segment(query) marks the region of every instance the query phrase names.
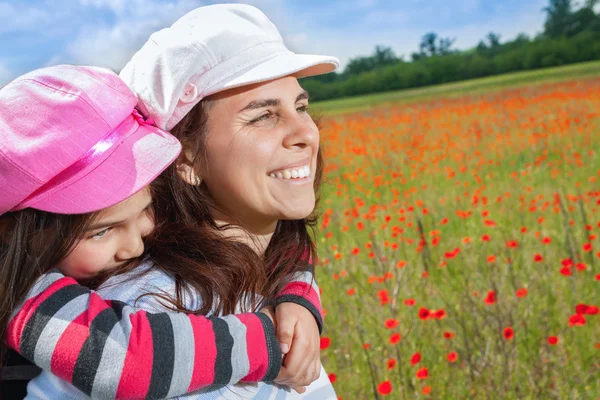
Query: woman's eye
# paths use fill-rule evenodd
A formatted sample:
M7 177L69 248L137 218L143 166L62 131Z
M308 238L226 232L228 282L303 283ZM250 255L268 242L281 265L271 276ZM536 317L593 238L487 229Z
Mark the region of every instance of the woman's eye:
M304 105L297 107L297 111L303 113L308 111L308 105Z
M269 112L268 112L252 120L251 123L254 123L266 120L270 118L273 114Z
M110 228L107 228L100 231L91 236L92 239L100 239L102 238L109 232Z

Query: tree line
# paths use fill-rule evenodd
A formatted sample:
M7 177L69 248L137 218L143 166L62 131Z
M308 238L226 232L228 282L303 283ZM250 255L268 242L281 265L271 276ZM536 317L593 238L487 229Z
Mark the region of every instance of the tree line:
M577 8L571 0L550 0L549 5L542 10L546 15L543 32L532 38L524 34L518 35L515 39L502 43L500 35L491 32L474 48L462 51L452 49L455 38L443 38L432 32L423 35L418 51L411 54L409 62L397 56L390 47L377 46L371 55L351 59L341 74L329 74L303 79L302 84L311 94L312 100L321 100L386 91L404 89L451 82L500 74L562 65L600 59L600 15L593 10L599 0L586 0L584 4Z

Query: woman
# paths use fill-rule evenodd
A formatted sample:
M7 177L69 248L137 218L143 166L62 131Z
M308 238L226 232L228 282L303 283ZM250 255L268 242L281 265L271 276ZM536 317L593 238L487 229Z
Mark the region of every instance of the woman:
M158 299L156 306L181 311L229 313L259 306L262 298L272 298L280 291L280 278L292 275L297 281L275 300L278 313L286 311L281 300L294 300L312 310L293 328L306 331L313 350L318 347L318 331L321 315L307 298L319 299L316 291L310 292L311 280L300 268L315 251L308 231L322 169L318 149L318 129L306 111L309 96L298 85L297 78L331 71L337 67L337 60L329 57L295 55L285 48L277 30L261 12L252 7L239 5L220 5L197 9L176 22L171 28L155 33L120 74L140 99L139 107L160 126L170 129L183 145L183 155L165 175L157 192L157 220L168 220L149 255L160 271L139 275L147 265L134 272L127 284L132 291L103 294L105 298L134 302L141 294L154 293L143 298ZM320 374L319 361L294 350L293 343L283 365L300 365L307 373L307 382ZM231 391L252 396L282 395L282 389L264 383L251 388L227 386L216 390L225 397ZM178 382L174 373L167 395L181 394L185 383ZM102 288L109 290L124 285L114 285L116 277L106 282ZM329 386L324 396L332 396L333 390ZM181 263L171 263L179 253ZM193 302L199 293L201 304Z

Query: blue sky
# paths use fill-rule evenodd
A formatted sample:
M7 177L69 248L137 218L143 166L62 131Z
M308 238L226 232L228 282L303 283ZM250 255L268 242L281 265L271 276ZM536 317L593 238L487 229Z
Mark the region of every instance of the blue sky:
M397 55L404 55L406 59L417 50L422 34L433 31L442 36L456 38L455 48L463 49L475 46L489 31L500 33L502 40L513 39L520 31L532 35L541 31L545 15L542 11L549 0L394 0L251 0L241 2L257 6L278 26L287 45L297 52L335 55L341 59L343 67L350 58L371 53L378 44L392 47ZM199 6L224 2L220 1L180 0L0 0L0 86L23 73L39 67L61 63L89 64L109 67L118 71L153 32L169 25L187 12Z

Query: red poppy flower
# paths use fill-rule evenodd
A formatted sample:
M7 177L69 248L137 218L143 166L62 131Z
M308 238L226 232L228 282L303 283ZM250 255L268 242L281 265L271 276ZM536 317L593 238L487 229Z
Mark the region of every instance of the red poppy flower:
M523 298L527 296L528 290L525 288L519 288L521 289L517 289L516 293L516 297L521 298Z
M422 390L422 394L427 395L431 393L431 387L429 386L425 386Z
M484 224L487 226L494 227L496 226L496 222L492 220L484 220Z
M539 254L535 254L534 256L534 260L535 262L539 262L543 261L543 257Z
M430 316L430 312L428 309L421 307L418 312L418 315L421 320L427 320Z
M560 274L564 276L572 276L572 270L568 267L562 267L560 270Z
M496 296L495 291L491 290L489 290L484 300L485 303L489 305L491 305L495 304L496 300Z
M507 241L506 246L509 248L514 248L518 247L518 242L515 240L509 240L511 241Z
M386 289L382 289L378 291L377 295L380 300L381 305L385 305L389 303L389 295L387 290Z
M406 299L404 300L404 304L407 306L413 306L417 303L416 302L414 299L410 298L411 299Z
M549 244L551 243L551 239L549 237L545 237L542 239L542 243L545 244Z
M592 245L589 243L585 243L583 246L583 250L584 252L588 252L592 251Z
M336 382L337 377L334 373L330 373L328 376L329 379L332 384Z
M575 308L576 314L582 315L586 314L589 315L593 315L598 314L598 307L584 304L577 304Z
M578 271L585 271L587 268L586 264L581 262L579 263L577 263L576 267Z
M428 373L428 369L425 367L421 367L416 373L416 375L417 379L421 379L420 380L428 378L429 374Z
M443 335L445 339L452 339L455 335L455 333L450 331L445 331Z
M563 259L561 262L561 264L565 267L571 267L573 266L573 262L572 259L568 258L569 259Z
M384 381L378 385L377 389L380 394L385 396L386 395L390 394L392 391L392 386L390 382L391 381Z
M482 236L481 239L483 241L490 241L491 239L489 235L486 234Z
M421 358L421 354L418 352L417 352L413 354L411 358L411 365L415 365L420 362Z
M547 340L549 344L553 346L557 344L559 342L559 338L556 336L549 336Z
M453 251L447 252L445 253L445 257L450 259L453 258L460 253L460 249L459 248L455 248Z
M394 333L389 337L389 341L393 346L401 341L401 335L398 333Z
M389 370L394 368L397 364L397 362L395 358L391 358L387 360L387 369Z
M446 317L446 313L444 309L439 309L441 310L432 311L431 310L430 315L432 318L440 320L445 318Z
M447 358L447 360L451 363L452 363L456 362L458 358L458 354L457 353L453 351L453 352L448 353Z
M326 349L329 347L331 342L329 337L322 337L320 340L320 348L321 350Z
M346 292L348 296L351 296L355 294L356 292L357 291L353 288L348 288Z
M571 326L582 326L586 324L586 321L584 316L579 314L575 314L569 318L569 322L568 325Z
M371 347L370 343L363 343L362 346L363 349L369 349Z
M496 261L496 257L493 255L489 255L487 258L487 262L490 263L494 263Z
M395 319L390 319L392 318L385 320L385 327L388 329L392 329L398 326L399 325L399 321Z
M358 255L360 252L360 248L356 247L355 246L352 250L352 254L354 255Z
M503 332L504 338L507 340L511 340L514 336L514 330L511 328L513 327L506 327Z

